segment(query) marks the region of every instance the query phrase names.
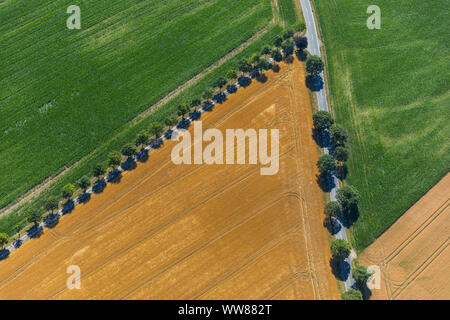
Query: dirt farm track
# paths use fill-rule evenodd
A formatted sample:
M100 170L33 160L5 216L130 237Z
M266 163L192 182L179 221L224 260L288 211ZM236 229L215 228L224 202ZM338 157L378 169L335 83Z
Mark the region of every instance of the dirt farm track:
M367 266L372 265L378 265L381 269L381 286L379 290L372 290L372 299L450 299L450 252L449 248L450 222L449 194L450 186L450 173L446 176L389 228L385 233L363 252L360 258L361 263Z
M322 193L316 182L317 147L312 138L312 113L302 64L296 61L290 65L282 64L279 73L268 72L265 84L257 82L229 97L227 101L202 115L203 129L216 128L223 132L228 128L278 128L280 132L280 171L274 176L262 176L257 165L174 165L169 158L174 142L168 140L162 148L151 153L147 162L138 164L136 169L123 174L120 183L108 185L101 194L93 195L90 201L64 216L54 228L48 229L37 239L30 240L0 263L0 299L210 299L338 299L337 283L331 273L329 263L330 255L326 229L322 226L323 212ZM78 265L81 270L81 290L70 290L66 288L67 268L71 265Z

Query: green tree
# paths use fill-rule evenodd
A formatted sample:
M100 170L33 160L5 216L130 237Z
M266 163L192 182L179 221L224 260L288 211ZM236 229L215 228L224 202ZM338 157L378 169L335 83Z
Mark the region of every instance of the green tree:
M318 111L313 114L313 118L314 128L317 130L321 131L327 129L328 129L333 125L334 121L333 117L332 116L329 112L320 110L322 111Z
M59 200L58 198L54 196L49 196L44 202L44 208L46 211L50 211L53 213L54 210L58 209L59 204Z
M342 187L337 190L336 197L338 201L342 206L344 210L347 210L353 207L357 206L358 203L360 199L360 195L356 188L352 186L348 185L343 187Z
M282 47L284 55L287 57L293 54L294 50L294 46L292 42L292 41L287 40L283 42Z
M112 169L114 170L115 169L121 164L122 160L122 154L116 151L117 152L113 152L108 155L108 166Z
M243 59L239 61L238 66L239 71L244 72L242 73L247 73L251 71L252 70L252 66L250 62L247 60Z
M368 280L371 276L372 275L371 273L366 267L362 266L358 266L352 269L352 275L356 283L360 288L365 286Z
M295 31L300 32L302 32L306 30L306 25L304 21L298 21L294 26Z
M150 126L149 130L150 134L155 136L155 138L159 138L163 132L164 126L159 122L154 122L150 124ZM189 110L185 103L184 105L183 103L185 110Z
M33 223L36 226L42 221L43 215L42 211L39 209L34 208L36 209L32 209L27 212L27 220L29 223Z
M273 49L275 50L272 50L271 55L274 60L278 62L282 60L282 56L281 52L277 49Z
M141 132L137 134L135 142L136 147L137 146L144 145L148 143L149 139L148 133L145 131L141 131Z
M179 116L182 116L183 120L185 116L189 111L186 105L184 104L182 104L177 107L177 111Z
M325 205L325 207L324 211L327 221L331 223L332 219L333 218L337 218L341 215L342 211L342 207L339 202L335 201L331 201Z
M316 56L309 56L306 62L306 70L309 74L313 75L317 75L321 73L324 69L324 64L320 57Z
M281 45L283 41L283 39L281 37L277 37L274 41L273 43L275 47L281 47Z
M297 48L302 51L307 48L308 44L308 41L306 37L302 36L298 37L296 37L294 38L294 42Z
M353 289L349 289L349 290L343 293L342 295L342 299L345 300L363 300L363 297L361 292L357 290Z
M165 124L168 126L173 126L177 124L178 122L178 120L174 117L170 117L166 119L165 120Z
M335 147L340 146L344 146L348 138L348 136L345 129L337 124L333 124L330 129L330 138L331 142Z
M213 86L219 88L223 88L227 83L226 79L222 77L220 77L214 82Z
M208 100L212 99L214 94L214 93L213 89L209 88L208 90L207 88L203 94L203 99Z
M292 36L293 38L294 32L292 29L288 29L284 31L283 35L283 39L286 40L291 38Z
M317 163L317 165L321 174L328 174L333 172L336 168L336 162L334 158L331 155L327 154L323 154L319 159Z
M228 80L232 81L238 78L236 77L238 76L236 70L232 69L231 69L227 72L226 76Z
M70 199L73 195L76 189L74 185L69 183L64 186L61 191L63 199Z
M333 152L333 156L336 160L340 162L344 162L347 161L348 157L349 154L347 149L346 148L342 146L339 146L335 148Z
M100 164L100 163L93 167L93 176L99 179L100 179L100 177L106 173L106 169L104 164Z
M261 53L262 55L266 55L270 54L271 50L269 46L264 46L262 50L261 49Z
M132 157L137 154L137 150L135 146L131 144L126 144L121 150L122 155L126 156L127 157Z
M86 176L82 176L78 181L78 185L83 191L84 193L91 185L91 180Z
M254 65L257 65L260 60L260 56L256 53L254 53L250 58L249 62Z
M351 250L351 247L349 243L343 239L336 239L332 241L331 246L331 251L333 259L339 260L343 260L347 258L350 254Z
M14 226L14 233L17 234L17 237L20 238L20 234L23 228L22 224L18 224Z
M259 68L263 70L269 70L271 68L271 64L266 60L265 59L261 59L259 63L258 64L258 68Z
M201 100L199 99L194 99L193 101L192 99L191 106L191 107L195 109L196 111L197 109L197 107L201 105Z
M3 248L9 241L9 236L5 233L0 233L0 247Z

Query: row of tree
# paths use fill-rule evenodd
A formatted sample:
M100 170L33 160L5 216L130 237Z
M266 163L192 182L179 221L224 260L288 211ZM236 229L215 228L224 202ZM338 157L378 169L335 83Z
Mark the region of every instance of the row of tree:
M336 124L330 113L325 111L318 111L313 116L314 129L321 136L328 134L331 145L333 150L332 155L326 154L321 156L317 164L321 175L326 176L335 172L338 166L343 166L349 155L348 149L346 147L348 136L344 128ZM332 201L326 204L324 212L325 216L325 223L332 226L333 220L342 216L346 219L346 215L350 214L357 206L360 199L360 195L356 188L350 185L345 185L337 190L336 197L337 201ZM362 300L363 296L362 291L366 288L366 284L371 276L370 271L365 267L359 265L352 268L352 275L355 281L356 289L350 289L342 294L343 300ZM351 253L352 248L350 243L343 239L334 239L331 244L331 252L333 260L339 263L348 258ZM323 64L316 57L310 57L315 60L313 64L318 66L316 72L322 72ZM311 66L310 71L314 68Z

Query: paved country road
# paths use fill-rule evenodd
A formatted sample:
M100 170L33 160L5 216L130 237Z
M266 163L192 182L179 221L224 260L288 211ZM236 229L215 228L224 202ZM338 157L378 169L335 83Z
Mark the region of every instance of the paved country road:
M313 55L321 57L321 52L320 50L321 42L319 38L310 0L300 0L301 5L307 29L306 36L308 40L308 45L307 50ZM344 282L346 291L354 285L354 280L351 274L351 268L353 257L353 252L345 261L348 265L349 268L342 268L342 274L349 274ZM328 106L325 85L318 91L316 91L318 106L318 110L329 111ZM330 178L330 201L336 201L336 192L339 186L337 177L334 173ZM339 225L338 227L339 231L335 235L336 239L343 239L348 241L346 231L341 221L338 221ZM324 151L325 155L330 153L329 143L325 143ZM321 72L321 78L324 79L324 74Z

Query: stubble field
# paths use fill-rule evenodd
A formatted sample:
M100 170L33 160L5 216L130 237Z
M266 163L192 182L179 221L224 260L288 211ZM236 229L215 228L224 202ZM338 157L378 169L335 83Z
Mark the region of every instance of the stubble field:
M450 252L449 248L450 222L449 192L450 188L450 174L448 174L411 208L379 238L363 252L359 259L365 265L377 265L381 267L381 289L372 291L372 299L405 299L409 300L424 299L450 299Z

